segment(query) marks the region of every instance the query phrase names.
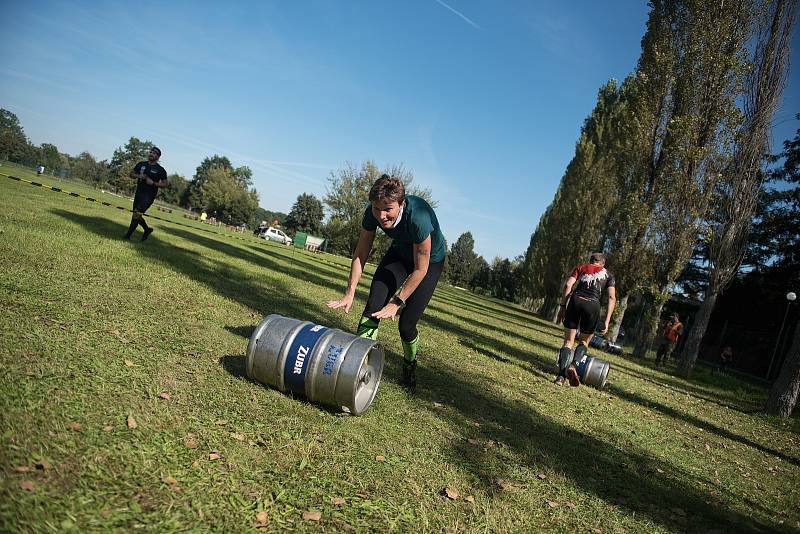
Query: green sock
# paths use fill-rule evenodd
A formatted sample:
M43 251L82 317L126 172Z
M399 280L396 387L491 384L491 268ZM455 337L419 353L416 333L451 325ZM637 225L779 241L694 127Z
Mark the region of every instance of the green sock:
M359 322L356 333L357 336L367 338L373 340L377 340L377 333L379 325L379 321L375 319L368 317L361 316Z
M409 342L403 341L402 342L403 351L405 360L410 362L416 360L416 358L419 340L419 334L414 340Z

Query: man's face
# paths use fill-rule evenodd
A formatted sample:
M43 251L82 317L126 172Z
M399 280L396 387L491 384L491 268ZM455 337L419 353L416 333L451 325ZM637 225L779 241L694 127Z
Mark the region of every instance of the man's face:
M158 161L160 157L160 155L157 150L152 150L149 152L148 159L149 163L154 163Z
M371 202L372 206L372 214L377 220L382 229L389 229L394 225L400 212L401 206L397 201L379 200Z

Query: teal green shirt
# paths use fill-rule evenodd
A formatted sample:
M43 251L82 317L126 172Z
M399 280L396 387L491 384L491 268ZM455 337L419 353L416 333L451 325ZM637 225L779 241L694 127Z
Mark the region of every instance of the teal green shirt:
M406 195L401 219L395 227L386 230L380 229L393 240L391 246L396 248L403 258L413 261L413 245L421 243L429 236L431 237L431 250L430 263L437 263L443 261L445 257L445 241L433 208L422 198L411 195ZM372 213L372 206L368 204L363 217L362 226L365 230L374 231L379 227L378 222Z

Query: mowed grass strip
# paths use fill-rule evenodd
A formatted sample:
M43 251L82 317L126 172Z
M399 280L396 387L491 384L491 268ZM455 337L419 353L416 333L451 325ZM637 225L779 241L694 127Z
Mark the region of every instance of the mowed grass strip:
M797 420L782 421L757 414L765 391L729 377L712 377L701 369L693 381L685 381L637 360L601 355L613 362L607 389L557 387L550 383L561 331L522 308L441 285L420 325L422 341L417 394L409 395L398 386L400 347L395 322L385 321L379 335L388 355L384 379L372 408L362 418L343 415L253 383L244 377L244 353L252 329L267 314L276 313L352 331L369 287L365 277L350 316L326 309L324 301L339 296L346 282L348 260L300 252L254 239L237 240L169 222L151 221L157 230L147 242L121 240L130 214L4 178L0 182L0 296L3 300L0 455L0 527L3 531L108 530L322 531L497 532L550 530L620 532L739 530L790 531L799 528L800 447Z

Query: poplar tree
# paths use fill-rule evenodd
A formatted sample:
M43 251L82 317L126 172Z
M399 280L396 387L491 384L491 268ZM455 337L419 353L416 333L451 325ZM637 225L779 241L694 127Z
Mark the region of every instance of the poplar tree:
M793 0L771 0L763 3L758 11L762 15L755 18L751 41L755 43L744 86L743 105L744 122L736 138L733 153L717 187L712 214L707 226L708 248L708 282L703 301L688 335L678 370L683 376L689 376L697 359L700 343L704 335L718 296L737 272L745 252L752 221L765 173L762 167L769 149L768 136L772 118L777 107L786 82L792 28L796 17L797 2Z
M700 224L706 215L714 189L725 166L725 155L730 151L734 131L739 127L739 116L735 103L746 58L742 51L747 37L752 5L748 0L737 0L721 3L680 0L653 2L654 12L664 8L664 32L674 44L671 66L673 74L667 98L668 108L666 115L660 117L664 133L657 162L654 168L655 204L647 231L651 233L655 249L654 276L648 288L651 299L644 316L645 321L634 350L635 355L644 356L655 338L661 310L671 294L672 286L690 257L699 232Z

